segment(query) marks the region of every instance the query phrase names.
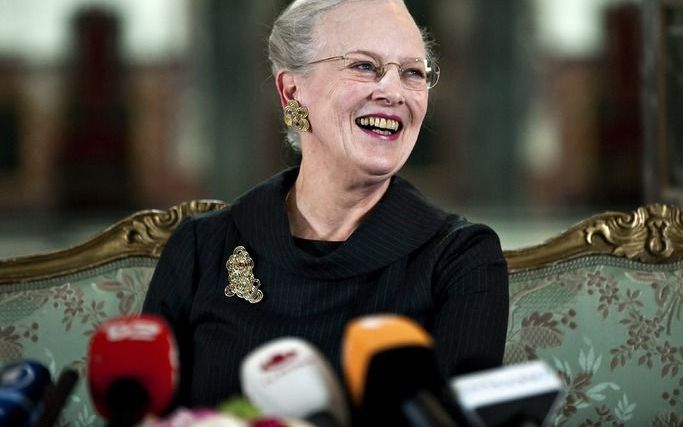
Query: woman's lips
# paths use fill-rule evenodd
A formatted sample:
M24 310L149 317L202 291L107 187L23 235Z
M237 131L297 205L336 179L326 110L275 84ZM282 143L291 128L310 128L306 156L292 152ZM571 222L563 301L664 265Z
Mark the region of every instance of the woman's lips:
M362 131L371 136L385 140L393 140L397 138L403 126L399 117L390 115L380 114L372 114L359 117L355 120L356 124Z

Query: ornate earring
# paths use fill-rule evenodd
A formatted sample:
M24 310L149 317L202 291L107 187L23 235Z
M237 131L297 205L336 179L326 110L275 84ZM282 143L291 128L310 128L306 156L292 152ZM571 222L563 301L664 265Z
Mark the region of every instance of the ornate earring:
M292 99L288 101L286 106L284 109L284 121L287 126L302 132L310 131L310 123L307 118L308 116L308 110L306 107L302 107L297 100Z

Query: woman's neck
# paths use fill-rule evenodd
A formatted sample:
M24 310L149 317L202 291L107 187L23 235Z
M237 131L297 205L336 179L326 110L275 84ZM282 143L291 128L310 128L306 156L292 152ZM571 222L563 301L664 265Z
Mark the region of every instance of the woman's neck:
M342 176L334 176L317 171L311 174L302 166L296 181L287 194L285 201L288 213L290 230L293 236L312 240L335 241L345 241L356 229L368 213L377 203L384 194L389 184L389 179L380 180L376 182L354 183Z

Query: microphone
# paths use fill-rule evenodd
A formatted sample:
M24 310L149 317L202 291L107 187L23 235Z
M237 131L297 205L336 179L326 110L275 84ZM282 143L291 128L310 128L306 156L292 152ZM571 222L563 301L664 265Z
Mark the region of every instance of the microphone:
M132 426L141 420L147 414L161 415L170 405L174 397L178 373L178 358L174 339L166 322L161 317L146 315L121 317L105 322L95 331L91 339L89 348L87 370L88 383L93 403L98 413L109 421L109 426Z
M403 316L386 314L361 317L350 322L345 330L342 353L342 360L348 391L354 404L358 409L363 425L382 425L424 427L452 427L456 424L439 399L447 391L446 382L439 373L432 348L433 344L431 337L415 322Z
M0 425L10 427L27 427L31 425L31 422L33 409L23 396L16 392L10 392L0 389Z
M44 408L34 427L49 427L55 425L56 421L67 402L68 397L74 388L78 380L79 376L76 370L69 368L65 368L61 373L54 385L48 388L45 394L44 403Z
M253 350L245 357L240 370L240 378L243 391L248 399L260 408L267 415L289 418L302 419L318 427L337 427L349 425L348 412L342 390L329 364L315 348L302 339L293 337L283 337L267 343Z
M178 407L170 414L164 418L147 417L138 427L237 427L254 427L252 423L242 420L234 415L222 413L212 409L202 408L190 409L183 407Z
M42 401L46 390L52 383L50 372L45 366L35 360L23 360L7 365L0 370L0 426L32 426L42 410Z
M528 427L549 425L555 413L559 408L566 392L562 382L554 370L540 360L458 376L451 380L451 388L460 407L473 427Z

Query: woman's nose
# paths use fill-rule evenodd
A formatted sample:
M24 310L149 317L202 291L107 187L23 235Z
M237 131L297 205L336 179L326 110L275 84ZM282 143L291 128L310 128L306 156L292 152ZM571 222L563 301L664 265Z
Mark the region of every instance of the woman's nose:
M405 100L403 92L404 90L400 76L399 67L397 64L389 63L385 65L385 68L383 74L378 80L377 85L376 98L384 100L391 104L402 104ZM388 65L396 65L396 67L387 68Z

